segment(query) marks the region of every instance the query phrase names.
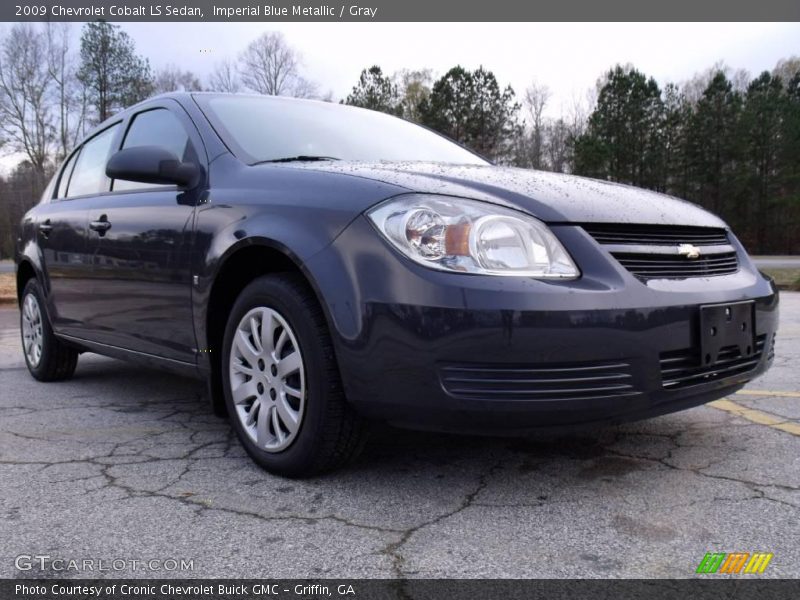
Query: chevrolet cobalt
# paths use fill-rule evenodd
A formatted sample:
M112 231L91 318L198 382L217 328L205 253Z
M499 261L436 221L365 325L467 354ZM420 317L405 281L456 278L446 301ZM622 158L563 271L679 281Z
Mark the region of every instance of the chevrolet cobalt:
M358 453L370 420L440 431L523 435L538 428L629 421L689 408L728 395L767 370L773 358L778 308L776 286L756 269L736 237L721 219L686 201L624 185L559 174L499 167L423 127L381 113L328 103L259 96L175 93L148 100L102 123L65 159L38 204L24 216L15 258L24 358L33 377L44 382L70 378L81 352L94 352L205 379L215 412L227 415L252 459L273 473L297 477L333 469Z

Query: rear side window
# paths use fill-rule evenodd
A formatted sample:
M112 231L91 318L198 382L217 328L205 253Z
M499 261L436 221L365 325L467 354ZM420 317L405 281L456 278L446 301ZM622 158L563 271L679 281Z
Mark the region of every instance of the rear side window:
M112 144L119 125L114 125L94 137L84 144L79 154L67 187L67 197L72 197L102 193L109 190L109 180L105 174L105 169L110 153Z
M56 183L58 179L58 171L56 174L52 177L51 177L49 182L42 194L40 198L39 203L46 203L53 199L53 193L56 187Z
M67 188L74 165L78 156L79 152L75 152L70 158L62 170L58 187L57 198L67 198Z
M177 156L179 160L195 162L195 156L187 133L179 118L167 109L154 109L136 115L129 128L122 147L127 148L139 146L157 146L165 149ZM157 184L150 184L121 180L115 180L113 184L113 191L165 187Z

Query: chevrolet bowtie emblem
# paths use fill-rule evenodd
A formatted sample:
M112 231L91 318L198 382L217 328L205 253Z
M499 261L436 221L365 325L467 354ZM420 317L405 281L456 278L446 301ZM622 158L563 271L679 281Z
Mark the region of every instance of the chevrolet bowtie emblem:
M684 256L689 259L696 259L700 257L700 250L698 247L691 244L680 244L678 247L678 254Z

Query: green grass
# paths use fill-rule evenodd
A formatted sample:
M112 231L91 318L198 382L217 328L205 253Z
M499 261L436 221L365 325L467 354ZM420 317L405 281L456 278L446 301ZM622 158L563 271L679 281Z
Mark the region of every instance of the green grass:
M16 296L16 284L15 275L12 273L0 274L0 305L7 305L16 304L17 299Z
M785 290L800 291L800 269L794 268L784 269L778 268L764 268L760 269L774 278L779 288Z

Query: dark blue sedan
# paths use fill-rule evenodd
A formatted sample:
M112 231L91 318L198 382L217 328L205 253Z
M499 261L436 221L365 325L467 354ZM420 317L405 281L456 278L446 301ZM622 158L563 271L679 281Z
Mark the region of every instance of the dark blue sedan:
M778 298L774 283L757 270L725 222L695 205L675 198L610 182L496 166L430 130L385 114L328 103L269 97L213 94L171 94L146 101L104 122L66 158L36 207L25 215L16 254L23 351L31 374L43 382L71 377L80 353L90 351L204 378L216 413L228 416L252 459L274 473L297 477L329 470L352 458L362 445L370 420L441 431L523 435L538 428L628 421L692 407L730 394L770 367L776 333Z

